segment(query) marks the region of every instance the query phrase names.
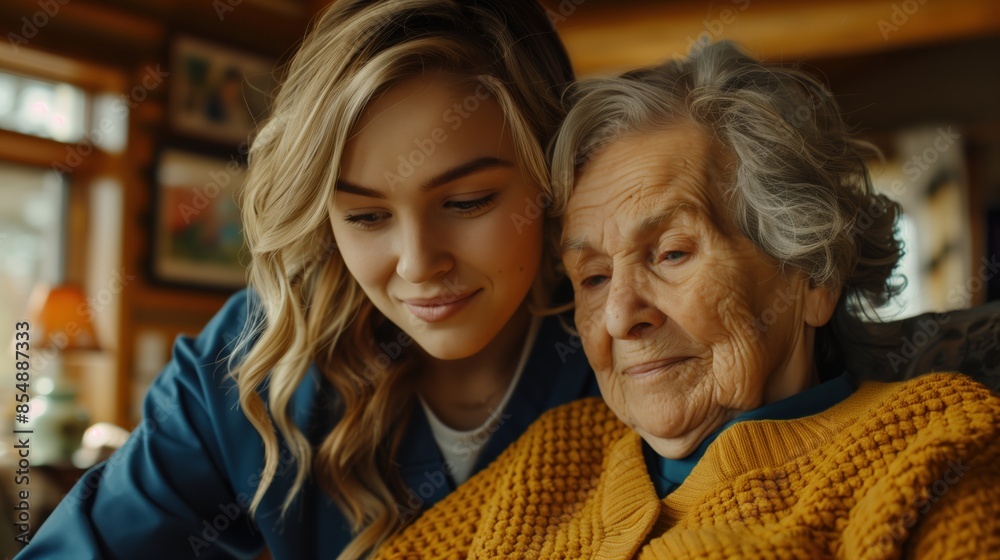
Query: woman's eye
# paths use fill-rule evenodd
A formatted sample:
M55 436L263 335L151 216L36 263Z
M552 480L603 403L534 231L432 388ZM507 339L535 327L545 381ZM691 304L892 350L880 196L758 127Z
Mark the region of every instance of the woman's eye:
M667 251L661 255L660 262L678 263L682 261L690 254L684 251Z
M469 215L474 214L484 209L494 205L498 193L493 193L486 196L472 200L453 200L445 203L445 208L453 208L457 210L463 215Z
M594 275L584 278L580 283L581 287L587 288L591 288L598 287L606 281L608 277L600 275Z
M368 213L352 214L345 216L345 221L352 225L361 229L370 229L377 224L391 215L386 212L370 212Z

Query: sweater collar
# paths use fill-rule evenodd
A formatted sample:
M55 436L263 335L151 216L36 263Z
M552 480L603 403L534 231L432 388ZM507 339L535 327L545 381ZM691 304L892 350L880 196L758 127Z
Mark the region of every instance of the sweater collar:
M656 454L649 445L643 442L642 449L647 469L660 498L664 497L681 485L704 455L708 448L724 430L735 424L749 420L787 420L801 418L822 412L848 398L856 390L856 385L846 372L837 377L789 397L743 413L739 415L708 436L690 455L681 459L671 459L662 457Z

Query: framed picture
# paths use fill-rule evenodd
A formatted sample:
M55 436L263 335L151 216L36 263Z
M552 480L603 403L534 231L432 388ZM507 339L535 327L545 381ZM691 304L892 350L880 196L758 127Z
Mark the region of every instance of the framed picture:
M246 140L259 120L266 116L270 97L276 86L273 60L185 35L179 35L171 43L171 70L168 109L168 123L174 133L208 141L235 146Z
M246 177L246 168L234 158L226 159L169 147L160 151L154 177L155 188L153 229L151 237L151 277L155 281L196 286L200 288L237 289L245 284L245 269L240 259L244 244L237 197Z

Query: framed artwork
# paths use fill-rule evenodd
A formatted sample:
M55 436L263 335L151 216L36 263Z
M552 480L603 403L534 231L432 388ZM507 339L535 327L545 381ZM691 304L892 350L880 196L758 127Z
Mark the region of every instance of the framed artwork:
M171 43L171 70L168 107L168 124L174 133L205 141L234 146L246 140L259 120L266 116L270 97L276 86L274 74L274 60L185 35L178 35Z
M232 290L245 286L245 267L240 263L244 244L240 214L236 199L246 177L246 167L234 158L227 159L168 147L160 151L154 177L155 190L151 242L151 279L160 282L189 285L193 287Z

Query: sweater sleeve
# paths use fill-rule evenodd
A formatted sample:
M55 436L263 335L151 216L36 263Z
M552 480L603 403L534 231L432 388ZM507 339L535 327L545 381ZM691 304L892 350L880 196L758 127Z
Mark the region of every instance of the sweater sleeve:
M948 461L948 469L930 488L929 496L920 502L913 534L906 545L904 558L938 560L974 558L1000 558L1000 441L996 437L994 425L994 436L986 448L966 459ZM999 398L993 401L995 410L1000 411Z
M229 344L243 326L246 314L246 291L235 294L195 339L181 335L175 342L172 358L151 386L143 402L143 418L122 448L108 459L87 471L38 530L29 544L16 556L17 560L51 559L55 558L102 559L254 558L264 546L264 540L245 512L249 497L235 492L227 474L223 441L229 431L226 426L238 425L231 415L243 415L233 404L237 393L225 381ZM220 516L226 516L224 530L218 530Z

